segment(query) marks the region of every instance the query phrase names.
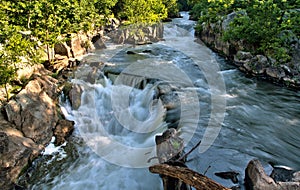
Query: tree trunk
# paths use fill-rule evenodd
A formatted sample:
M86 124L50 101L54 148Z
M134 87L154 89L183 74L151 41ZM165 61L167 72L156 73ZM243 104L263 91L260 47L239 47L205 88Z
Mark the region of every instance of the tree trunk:
M178 179L191 186L197 189L198 190L230 190L207 177L192 170L184 167L168 165L169 164L156 164L158 165L151 166L149 169L150 172L160 174L166 176L167 176Z

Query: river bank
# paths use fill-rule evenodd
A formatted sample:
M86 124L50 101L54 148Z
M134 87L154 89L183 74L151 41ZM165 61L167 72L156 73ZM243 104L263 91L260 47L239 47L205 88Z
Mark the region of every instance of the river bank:
M285 86L296 90L300 90L300 39L290 31L281 31L282 35L286 32L291 34L285 39L285 43L290 49L291 58L289 61L277 60L270 56L262 55L264 54L252 53L258 51L257 44L246 43L246 40L224 40L224 35L229 29L231 24L235 18L240 16L238 12L234 12L223 16L224 18L214 23L198 23L198 28L195 34L198 37L210 48L227 59L241 71L245 73L248 76L259 78L281 86ZM198 29L200 25L202 29Z

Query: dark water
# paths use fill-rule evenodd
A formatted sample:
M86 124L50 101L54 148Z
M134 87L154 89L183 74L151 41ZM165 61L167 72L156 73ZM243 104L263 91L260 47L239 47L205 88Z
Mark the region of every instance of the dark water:
M242 186L244 175L244 171L249 161L254 158L261 160L269 173L270 167L269 163L284 165L300 170L300 96L298 92L247 77L220 57L201 44L194 42L193 31L194 22L187 20L187 13L183 13L184 19L174 19L173 22L165 25L165 37L166 41L151 45L134 47L109 45L107 50L97 52L86 57L85 61L89 62L98 61L105 61L112 64L135 65L128 72L139 70L139 75L167 80L177 84L183 84L179 90L183 95L181 104L187 106L182 108L181 116L183 120L181 127L183 136L192 134L193 136L186 146L187 150L193 147L198 141L202 139L210 121L216 117L220 118L220 132L216 129L215 131L218 135L208 150L202 153L196 150L189 157L188 166L229 187L233 185L229 180L220 179L213 173L233 170L241 174L238 177ZM71 155L72 159L62 156L63 148L59 151L55 151L56 155L42 165L43 169L38 179L31 182L30 189L163 189L159 176L149 173L147 167L138 169L118 165L105 157L101 157L91 144L80 141L68 142L76 153ZM103 85L103 81L93 85L84 82L78 77L74 83L81 83L86 90L83 103L80 109L76 111L71 109L66 102L62 104L67 117L76 121L74 139L82 139L82 129L87 129L92 133L99 125L98 117L105 117L108 121L112 120L112 105L107 103L112 92L116 87L119 93L125 93L128 88L123 86L115 87L111 84ZM138 136L118 128L119 124L114 121L106 126L117 126L113 136L121 142L131 143L137 143L141 146L149 146L154 143L154 134L144 136L142 141ZM142 118L150 112L144 113L145 107L140 107L140 102L149 102L152 97L151 88L148 92L137 91L133 103L129 106ZM126 152L111 150L106 153L113 157L126 157ZM98 135L97 142L101 149L101 143L108 143L103 135ZM158 106L157 118L166 113ZM127 50L138 52L136 55L126 55ZM172 68L165 67L172 64L178 68L178 72ZM158 120L161 126L160 131L165 127L164 122ZM93 98L87 100L90 94L96 92ZM196 93L197 103L191 99ZM185 120L185 116L190 116L193 114L197 115ZM144 98L145 94L150 94L150 98ZM133 82L132 77L125 80ZM144 49L152 53L143 53ZM196 124L195 132L191 129ZM214 109L216 115L212 114ZM189 80L185 80L186 75Z

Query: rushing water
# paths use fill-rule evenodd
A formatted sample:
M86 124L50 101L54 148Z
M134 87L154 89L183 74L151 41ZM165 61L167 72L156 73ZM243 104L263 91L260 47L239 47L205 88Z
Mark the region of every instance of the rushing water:
M194 42L193 31L194 22L188 20L188 13L183 13L184 18L174 19L172 23L165 24L165 41L156 44L136 47L108 44L108 49L96 52L86 57L87 62L102 61L113 64L123 64L129 68L126 74L138 74L138 76L117 78L114 85L107 79L100 77L94 85L82 80L79 73L73 81L84 89L81 105L78 110L73 110L66 101L62 106L67 118L75 121L75 131L71 142L60 148L60 152L43 163L39 178L31 182L30 189L152 189L162 189L161 181L158 175L151 174L146 167L154 163L146 163L147 158L155 156L154 143L154 136L166 129L167 123L164 119L166 115L172 118L172 112L167 111L159 100L154 101L156 94L156 83L149 84L142 90L129 88L128 84L135 84L142 81L143 77L154 78L166 81L170 84L176 86L180 98L181 106L179 127L183 138L187 139L192 138L186 145L187 151L194 146L198 141L202 139L213 119L222 121L220 132L215 128L218 135L211 147L202 153L195 151L189 156L188 166L193 169L229 187L233 185L230 181L216 177L213 173L224 171L235 171L240 173L239 178L241 185L243 182L244 170L248 162L254 158L259 158L268 171L268 162L289 166L299 170L300 166L300 95L296 92L264 82L249 78L230 65L223 59L217 56L203 45ZM126 104L131 115L122 115L123 106L117 107L128 97ZM139 53L135 55L129 55L125 53L129 50ZM90 66L84 66L80 72ZM135 67L128 67L129 63ZM173 65L177 67L167 67ZM67 157L65 152L69 152Z

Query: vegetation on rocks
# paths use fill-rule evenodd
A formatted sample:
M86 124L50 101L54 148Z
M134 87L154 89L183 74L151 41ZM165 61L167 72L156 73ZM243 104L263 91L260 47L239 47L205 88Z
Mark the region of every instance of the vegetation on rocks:
M225 30L221 31L224 41L240 41L247 44L251 44L252 48L247 50L245 50L255 54L262 54L276 60L275 65L279 65L290 61L293 53L294 47L298 42L300 38L300 0L254 0L250 1L238 0L190 0L189 2L193 7L191 13L193 18L198 20L197 30L201 31L204 27L214 23L221 23L226 19L228 14L235 12L236 15Z
M300 86L300 35L299 31L300 17L300 0L294 0L289 1L283 0L254 0L250 1L234 0L190 0L189 3L193 7L191 13L191 18L197 20L196 33L206 45L230 59L241 70L251 76L257 76L271 81L275 83L298 89ZM247 56L242 59L237 55L246 54L252 56Z

